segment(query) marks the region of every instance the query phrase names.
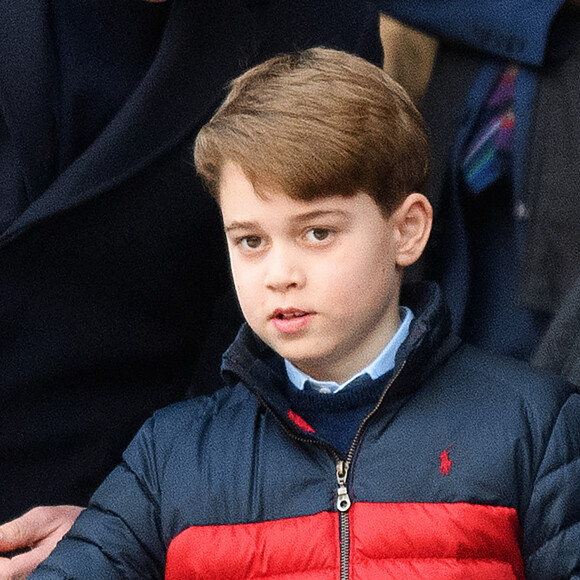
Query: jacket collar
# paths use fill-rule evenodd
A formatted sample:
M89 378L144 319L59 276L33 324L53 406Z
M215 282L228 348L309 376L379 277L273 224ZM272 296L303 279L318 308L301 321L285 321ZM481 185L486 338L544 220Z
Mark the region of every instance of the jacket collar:
M118 185L158 158L188 136L207 118L223 97L226 84L254 61L258 50L254 19L244 3L225 0L174 0L166 31L155 60L146 76L122 109L94 142L10 227L0 238L0 244L10 240L34 223L80 204ZM0 46L3 56L0 68L0 85L12 92L7 102L24 102L44 112L25 116L34 120L34 127L24 125L22 144L28 154L37 155L39 134L45 141L43 148L49 151L46 164L54 163L55 137L53 115L46 112L46 96L54 79L47 71L54 71L49 55L46 13L39 17L38 8L24 8L18 3L0 0L4 21L10 23L11 37L0 35ZM34 63L18 56L26 53L22 43L30 48ZM34 170L35 162L30 158L33 179L42 180L42 172ZM30 31L30 22L36 26ZM41 120L41 131L37 119Z

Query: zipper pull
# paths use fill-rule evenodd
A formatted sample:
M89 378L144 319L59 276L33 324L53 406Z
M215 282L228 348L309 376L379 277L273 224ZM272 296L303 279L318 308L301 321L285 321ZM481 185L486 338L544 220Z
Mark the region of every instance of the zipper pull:
M346 485L346 481L348 472L348 468L342 460L337 463L336 470L338 486L337 493L337 500L336 507L339 512L347 512L351 506L351 502Z

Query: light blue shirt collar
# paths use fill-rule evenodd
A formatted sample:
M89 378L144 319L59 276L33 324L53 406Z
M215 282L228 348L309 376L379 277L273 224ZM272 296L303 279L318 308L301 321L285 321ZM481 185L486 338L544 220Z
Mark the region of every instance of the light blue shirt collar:
M331 381L318 381L307 375L286 359L284 360L288 378L292 385L301 390L303 390L306 381L310 381L320 393L335 393L340 391L353 380L363 374L367 373L373 380L378 378L394 368L396 354L399 348L408 335L410 325L414 317L412 311L407 307L401 306L398 311L402 321L396 332L378 356L366 367L341 384Z

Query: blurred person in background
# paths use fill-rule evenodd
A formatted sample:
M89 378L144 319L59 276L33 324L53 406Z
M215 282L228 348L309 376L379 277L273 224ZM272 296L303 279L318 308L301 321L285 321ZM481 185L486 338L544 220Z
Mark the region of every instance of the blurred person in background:
M197 132L223 98L228 82L249 66L276 53L320 44L353 52L380 64L382 58L376 9L346 0L260 0L170 0L161 3L138 0L29 0L3 3L0 43L0 288L0 522L9 521L37 505L83 504L110 470L142 421L158 408L183 397L190 386L214 302L230 285L218 211L213 201L204 193L190 161L190 149ZM38 508L0 528L0 577L24 577L50 550L81 508L71 506ZM11 551L31 546L32 550L16 555Z
M423 41L427 65L434 56L434 42L438 41L434 67L420 106L428 125L433 157L429 195L436 208L436 226L423 265L426 277L440 280L453 314L455 326L465 340L503 354L527 360L561 375L580 386L578 325L580 306L580 215L576 209L580 179L580 108L576 103L580 88L580 22L578 0L533 2L521 0L469 2L406 0L376 0L377 6L391 16L433 36ZM413 74L408 81L424 88L423 78ZM405 57L404 43L397 47Z

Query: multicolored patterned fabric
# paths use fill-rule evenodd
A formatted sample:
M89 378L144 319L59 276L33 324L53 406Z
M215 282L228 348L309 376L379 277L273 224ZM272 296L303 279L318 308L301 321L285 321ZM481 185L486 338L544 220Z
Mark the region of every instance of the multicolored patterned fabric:
M486 189L500 178L509 175L511 166L512 137L515 120L513 105L514 97L515 81L518 71L518 67L512 63L503 71L499 75L490 92L485 104L475 125L475 133L468 143L462 167L463 174L470 193L477 195Z

